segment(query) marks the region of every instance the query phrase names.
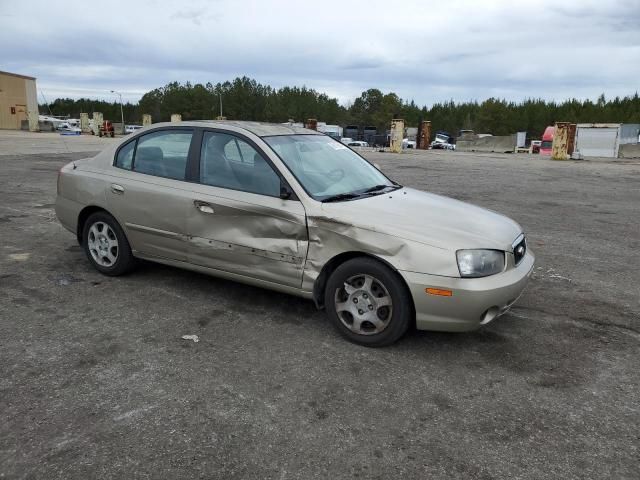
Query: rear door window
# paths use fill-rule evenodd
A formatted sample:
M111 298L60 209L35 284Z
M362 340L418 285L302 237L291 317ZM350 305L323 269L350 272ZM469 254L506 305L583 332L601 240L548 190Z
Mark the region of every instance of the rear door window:
M140 173L179 180L185 180L185 174L188 155L193 134L191 130L162 130L164 131L153 132L142 136L138 139L133 162L133 170Z
M117 155L116 162L116 166L127 170L131 170L133 158L136 142L132 141L127 144L120 149Z

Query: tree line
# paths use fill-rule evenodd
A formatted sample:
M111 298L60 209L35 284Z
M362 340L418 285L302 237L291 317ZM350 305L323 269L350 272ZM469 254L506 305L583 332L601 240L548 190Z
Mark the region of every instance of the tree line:
M387 131L391 118L403 118L408 126L417 127L421 120L431 120L433 130L444 130L456 135L459 129L470 129L478 133L490 133L494 135L505 135L520 131L527 131L529 137L540 138L545 127L557 121L567 121L577 123L640 123L640 98L637 91L634 95L607 99L602 94L596 101L571 99L560 102L532 99L516 102L493 98L482 101L457 102L453 101L435 103L430 107L417 105L413 100L407 101L392 92L386 94L377 89L367 89L348 106L340 105L337 99L307 87L290 87L274 88L246 77L215 84L185 83L173 82L145 93L137 104L127 103L123 105L125 123L140 123L143 112L151 114L154 122L168 121L172 113L180 113L184 120L215 119L220 113L220 99L222 99L222 115L229 119L275 122L279 123L289 121L304 122L311 117L329 124L368 126L376 126L380 132ZM39 106L42 114L79 116L80 112L102 112L105 119L120 121L120 103L83 99L57 99L50 104Z

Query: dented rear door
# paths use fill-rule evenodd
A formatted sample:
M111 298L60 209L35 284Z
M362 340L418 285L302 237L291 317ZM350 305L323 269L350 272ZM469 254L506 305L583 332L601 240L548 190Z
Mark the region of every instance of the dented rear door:
M195 264L297 288L301 286L303 268L308 245L305 211L303 205L297 200L285 200L280 198L194 183L191 209L187 220L189 261Z

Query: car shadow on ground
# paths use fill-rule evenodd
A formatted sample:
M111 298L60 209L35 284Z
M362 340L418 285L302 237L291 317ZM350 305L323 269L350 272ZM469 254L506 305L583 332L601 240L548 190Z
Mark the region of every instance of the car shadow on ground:
M511 372L533 386L564 388L581 384L592 369L593 363L587 348L577 351L568 347L567 342L586 341L597 346L601 336L589 329L579 328L538 311L529 312L525 320L518 314L508 313L475 331L460 333L421 331L411 328L404 337L391 346L376 349L355 345L342 338L327 319L324 312L317 309L313 301L200 273L146 261L140 261L136 269L122 278L130 287L140 291L152 288L154 297L159 294L180 299L191 306L184 315L192 315L190 322L197 328L233 328L234 323L242 321L261 324L263 328L270 328L273 335L278 335L278 329L282 329L282 335L294 338L303 338L306 345L324 345L328 342L333 350L342 355L363 354L372 359L393 359L397 356L407 357L422 364L444 365L463 365L473 371L491 369ZM73 248L73 255L84 255ZM86 263L87 274L92 268Z
M327 328L333 328L327 320L325 312L317 309L313 301L294 296L178 268L141 260L138 267L128 275L129 281L141 284L161 284L166 288L174 289L180 295L194 297L195 302L201 298L205 303L208 296L215 295L216 303L222 298L225 307L232 313L261 315L278 324L305 325L310 342L314 333L323 331L318 340L324 342ZM465 351L472 349L490 352L518 349L521 339L523 324L508 314L488 325L472 332L456 333L421 331L412 326L404 337L394 345L386 348L403 350L428 351L436 351L446 349L459 349ZM518 324L518 334L506 334L501 330L512 328L512 324Z

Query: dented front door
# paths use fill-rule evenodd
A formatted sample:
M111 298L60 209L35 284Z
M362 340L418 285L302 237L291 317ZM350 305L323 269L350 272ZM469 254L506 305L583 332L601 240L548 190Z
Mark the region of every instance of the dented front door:
M298 288L301 284L303 267L308 245L304 206L297 200L285 200L275 197L204 185L193 184L193 201L187 221L189 261L195 264L258 279Z

